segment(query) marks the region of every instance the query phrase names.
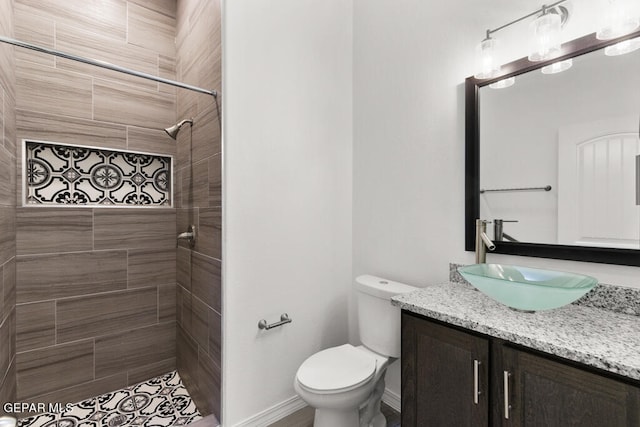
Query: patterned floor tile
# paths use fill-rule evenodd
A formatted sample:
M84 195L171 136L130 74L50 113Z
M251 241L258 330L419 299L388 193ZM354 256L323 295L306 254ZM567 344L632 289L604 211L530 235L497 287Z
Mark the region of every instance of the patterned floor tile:
M202 418L175 370L166 374L126 388L91 398L74 404L61 413L46 413L19 420L18 427L163 427L184 426Z

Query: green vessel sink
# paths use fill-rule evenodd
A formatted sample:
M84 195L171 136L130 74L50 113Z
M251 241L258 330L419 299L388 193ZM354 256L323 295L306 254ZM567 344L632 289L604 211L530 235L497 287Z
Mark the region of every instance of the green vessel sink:
M527 311L547 310L564 306L578 299L595 287L598 282L595 278L588 276L571 273L508 265L496 264L477 264L457 268L461 275L477 289L496 301L515 309Z

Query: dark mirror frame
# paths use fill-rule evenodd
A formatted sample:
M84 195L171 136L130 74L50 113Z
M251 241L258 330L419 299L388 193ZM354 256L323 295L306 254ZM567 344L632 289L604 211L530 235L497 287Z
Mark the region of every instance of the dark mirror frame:
M574 40L562 45L563 55L550 61L531 62L525 57L502 66L504 73L497 78L480 80L473 77L467 78L465 82L465 219L465 251L475 251L475 221L480 215L480 156L479 111L479 88L503 79L539 69L554 62L579 56L631 38L640 37L640 29L630 34L611 40L603 41L596 38L594 33ZM640 250L532 243L512 242L495 242L496 248L493 253L601 263L634 266L640 266ZM638 97L640 103L640 93Z

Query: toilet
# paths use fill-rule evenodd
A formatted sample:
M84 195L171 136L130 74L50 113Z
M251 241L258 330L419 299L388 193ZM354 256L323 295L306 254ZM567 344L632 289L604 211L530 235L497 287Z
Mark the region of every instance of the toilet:
M386 419L380 411L380 401L385 388L384 378L388 365L400 357L400 309L391 305L390 298L395 295L415 291L415 287L369 275L363 275L356 278L355 285L360 339L364 345L358 346L347 344L322 350L306 359L298 369L294 383L294 387L299 396L310 406L315 408L314 427L386 427Z

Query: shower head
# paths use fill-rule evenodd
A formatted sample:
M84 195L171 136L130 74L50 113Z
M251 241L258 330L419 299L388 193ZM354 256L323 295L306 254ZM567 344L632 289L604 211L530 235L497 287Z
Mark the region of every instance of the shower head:
M178 134L180 130L184 124L188 123L193 126L193 119L185 119L174 125L164 129L165 131L172 139L176 140Z

